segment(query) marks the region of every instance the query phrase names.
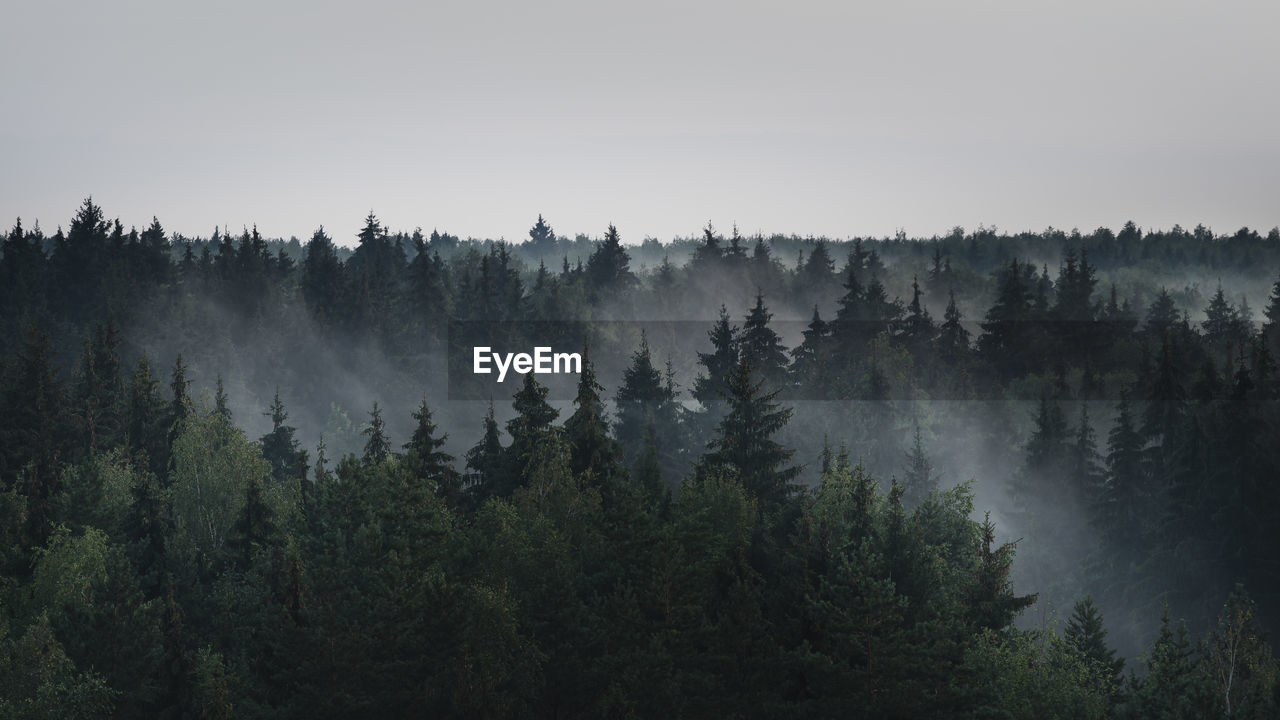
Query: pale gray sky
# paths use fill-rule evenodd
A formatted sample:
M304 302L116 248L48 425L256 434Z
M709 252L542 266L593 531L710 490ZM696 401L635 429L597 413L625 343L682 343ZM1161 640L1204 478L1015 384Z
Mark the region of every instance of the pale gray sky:
M1117 226L1131 218L1144 226L1205 223L1221 232L1280 224L1280 2L970 0L871 2L604 2L600 0L523 2L27 2L5 1L0 33L0 225L20 216L52 232L91 193L111 216L142 227L154 213L170 231L207 236L215 225L257 225L267 236L308 236L320 223L347 245L371 208L393 229L438 228L466 236L523 238L539 212L561 233L598 233L614 221L627 241L694 233L710 219L724 229L830 235L942 233L954 225L1028 229Z

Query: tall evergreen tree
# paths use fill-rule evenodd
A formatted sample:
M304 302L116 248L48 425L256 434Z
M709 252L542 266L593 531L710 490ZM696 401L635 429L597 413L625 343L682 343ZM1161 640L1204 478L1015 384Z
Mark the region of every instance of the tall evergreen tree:
M382 417L377 401L374 401L370 414L370 422L360 433L368 437L363 450L362 461L365 466L377 465L390 458L391 452L391 445L385 430L385 423Z
M615 226L610 223L603 240L596 248L588 260L586 268L588 283L595 293L607 293L611 295L624 292L636 283L636 278L629 268L629 257L625 248L621 245L620 236Z
M522 387L513 397L513 408L516 414L507 424L506 429L513 440L505 452L506 456L507 481L523 484L530 469L530 464L542 443L546 441L559 412L547 402L548 389L536 381L534 373L525 373ZM505 496L515 489L515 485L502 489Z
M408 443L404 445L404 462L416 478L425 479L433 483L437 494L453 505L461 500L462 478L453 467L454 457L443 450L448 434L442 434L437 438L437 428L424 396L419 406L412 414L416 425Z
M584 347L582 355L582 369L574 402L576 411L564 422L565 436L570 446L570 467L576 476L590 472L597 482L608 482L614 479L619 471L622 451L608 433L608 424L600 394L604 389L597 381L589 355L589 348Z
M1118 691L1124 663L1124 658L1117 658L1115 650L1108 646L1106 640L1107 633L1103 625L1103 619L1090 597L1076 602L1066 628L1065 638L1095 670L1102 678L1105 686L1100 689L1109 695Z
M775 401L778 391L763 392L762 383L753 379L749 363L745 358L739 360L728 380L728 412L720 423L715 438L707 447L711 452L703 458L706 466L730 469L737 473L744 486L767 504L778 503L788 498L795 489L794 481L801 468L787 465L795 452L773 440L773 436L785 426L792 414L791 408L781 408Z
M305 479L307 474L307 452L301 448L294 436L295 428L284 424L288 417L282 402L277 387L269 411L263 414L271 418L272 430L260 438L263 456L271 465L273 481L280 483L294 479Z
M788 364L786 350L776 332L768 326L773 316L764 306L762 293L757 292L755 305L746 317L739 338L740 352L754 370L758 379L763 380L767 388L780 389L784 387Z

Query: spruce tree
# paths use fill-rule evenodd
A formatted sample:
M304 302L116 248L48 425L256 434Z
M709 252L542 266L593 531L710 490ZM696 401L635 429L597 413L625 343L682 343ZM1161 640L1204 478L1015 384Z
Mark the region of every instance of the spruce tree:
M621 245L620 236L615 226L610 223L603 240L596 248L588 260L586 268L588 284L596 294L605 293L614 294L624 292L637 282L634 275L629 268L629 257L625 248Z
M650 443L656 449L659 465L664 476L674 478L683 464L679 451L683 444L681 419L673 382L669 376L665 379L660 371L654 366L651 351L646 338L642 332L640 345L632 356L632 362L624 372L622 384L617 393L615 400L617 415L614 425L615 437L622 450L624 462L633 469L648 450Z
M1106 477L1096 501L1095 513L1101 534L1111 549L1112 557L1120 558L1139 549L1146 521L1144 510L1148 507L1149 498L1142 453L1144 442L1134 425L1126 394L1121 396L1117 409L1117 419L1108 436L1106 463Z
M1102 691L1108 694L1114 693L1118 690L1125 659L1116 657L1115 650L1109 647L1106 642L1107 633L1103 625L1103 619L1090 597L1076 602L1066 628L1065 638L1101 676L1106 681Z
M302 449L294 436L296 428L283 424L288 417L280 398L277 387L269 411L263 414L272 419L272 430L260 438L263 456L272 466L272 477L275 482L280 483L293 479L305 479L307 474L307 452Z
M707 353L698 352L698 361L703 369L695 380L692 395L702 406L716 420L723 409L723 397L728 385L728 379L738 362L741 343L739 329L731 324L729 315L725 306L721 305L719 318L708 333L713 352Z
M480 440L465 453L466 468L471 472L468 481L468 490L477 502L499 494L500 490L507 486L503 464L504 449L501 444L499 427L496 421L492 400L483 421L484 431Z
M970 350L970 334L962 323L962 316L956 305L954 289L949 292L949 301L944 316L944 322L940 327L936 342L940 356L951 366L960 365Z
M506 429L513 441L505 451L507 482L523 484L530 469L530 463L542 443L546 440L559 411L550 406L547 400L548 389L536 381L534 373L525 373L522 387L513 397L513 408L516 414L507 424ZM502 489L500 494L507 495L516 487L512 485Z
M783 502L795 491L794 481L800 471L799 467L787 465L795 452L774 441L773 436L785 426L792 414L792 409L782 408L774 401L779 391L764 392L760 381L754 381L749 363L740 358L728 380L728 412L720 423L714 440L708 444L709 453L703 458L706 467L731 469L736 472L744 487L751 491L767 505Z
M757 378L763 380L769 389L780 389L784 387L787 368L787 359L786 350L776 332L768 326L773 316L764 306L762 293L757 292L755 305L746 318L739 337L740 352L757 374Z
M1005 543L997 546L995 542L995 526L988 513L980 527L977 542L977 562L973 568L968 590L968 618L973 627L1001 632L1007 629L1017 615L1036 601L1037 595L1014 595L1009 575L1015 547L1012 543Z
M370 422L360 433L369 437L363 448L362 463L366 466L376 465L388 459L391 454L391 445L385 431L385 424L381 416L381 411L375 399L370 415Z
M129 445L135 450L144 452L152 471L159 475L167 473L169 456L167 408L159 394L159 381L151 374L149 362L144 354L130 380L128 392L128 413L127 436Z
M920 505L932 492L937 490L939 478L934 474L932 465L924 449L920 426L917 421L914 428L914 438L911 450L906 453L906 464L901 484L903 504L908 508L914 508Z
M448 434L442 434L437 438L437 428L424 396L419 407L412 414L416 424L409 441L404 446L404 462L415 478L428 480L434 484L436 493L454 505L460 500L462 489L461 477L453 467L454 457L442 449L448 439Z
M610 482L618 474L621 451L608 432L608 424L600 394L604 389L597 381L589 355L589 348L584 347L582 355L582 369L574 402L576 409L564 424L566 439L570 446L570 465L575 476L590 472L598 482Z
M811 321L802 333L803 339L800 345L792 350L792 363L790 369L792 384L798 387L798 395L806 399L818 399L830 390L827 382L832 362L829 324L822 320L818 307L815 304Z

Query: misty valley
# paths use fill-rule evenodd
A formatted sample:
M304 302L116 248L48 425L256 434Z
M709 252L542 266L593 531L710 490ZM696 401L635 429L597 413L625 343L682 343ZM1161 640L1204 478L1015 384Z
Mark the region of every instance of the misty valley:
M518 243L385 227L371 211L354 237L263 238L255 227L197 237L125 226L89 199L55 232L17 220L0 243L0 718L50 717L1269 718L1280 716L1280 670L1270 640L1280 605L1280 231L1112 228L1009 233L985 227L932 237L818 238L705 229L697 236L626 243L611 224L600 237L558 235L542 216Z

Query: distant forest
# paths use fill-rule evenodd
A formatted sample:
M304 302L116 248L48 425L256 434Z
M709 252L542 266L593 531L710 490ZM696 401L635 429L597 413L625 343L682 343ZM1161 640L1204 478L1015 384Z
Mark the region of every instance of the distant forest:
M0 248L0 718L460 717L1273 718L1280 715L1280 673L1268 636L1280 617L1280 232L1139 229L1005 233L989 227L928 238L807 238L706 229L696 237L626 243L612 225L599 237L562 237L540 216L520 243L386 229L371 212L349 250L320 228L306 241L263 238L254 228L189 239L152 224L128 231L89 199L54 234L15 222ZM445 368L451 321L524 327L529 347L545 328L628 322L652 329L636 336L555 337L557 348L589 351L572 397L557 398L531 374L509 379L505 396L452 400ZM692 326L697 352L680 356L674 342Z

